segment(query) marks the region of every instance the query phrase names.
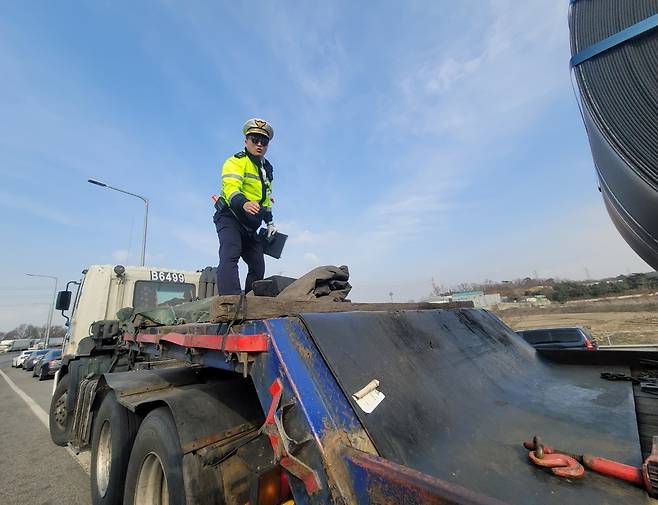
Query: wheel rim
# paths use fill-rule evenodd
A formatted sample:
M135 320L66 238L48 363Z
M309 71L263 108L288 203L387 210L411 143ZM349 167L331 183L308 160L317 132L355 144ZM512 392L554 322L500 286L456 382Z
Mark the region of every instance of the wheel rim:
M169 501L168 487L167 480L161 460L157 454L150 452L145 457L140 468L136 484L134 505L168 505Z
M109 484L112 453L111 448L111 434L110 423L106 420L102 425L98 443L98 447L96 453L96 478L97 488L100 495L102 498L106 495Z
M65 429L66 425L67 411L66 413L67 391L60 396L56 402L54 409L54 418L56 423L61 429Z

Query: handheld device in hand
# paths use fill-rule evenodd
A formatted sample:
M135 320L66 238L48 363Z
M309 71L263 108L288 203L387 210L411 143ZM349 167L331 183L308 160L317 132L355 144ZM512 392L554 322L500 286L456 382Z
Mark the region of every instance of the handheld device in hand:
M288 236L277 231L275 234L270 237L267 236L267 229L261 228L258 234L262 244L264 254L278 259L280 258L286 241Z

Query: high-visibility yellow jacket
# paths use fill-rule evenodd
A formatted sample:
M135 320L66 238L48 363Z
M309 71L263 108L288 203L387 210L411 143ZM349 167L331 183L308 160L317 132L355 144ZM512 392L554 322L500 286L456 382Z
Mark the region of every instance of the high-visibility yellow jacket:
M259 216L258 223L261 219L267 222L272 222L272 210L271 193L273 174L273 167L265 158L259 159L251 155L245 151L241 151L226 160L222 168L222 188L221 197L230 207L238 218L246 218L253 223L253 216L246 216L242 205L248 201L257 201L261 206L262 210Z

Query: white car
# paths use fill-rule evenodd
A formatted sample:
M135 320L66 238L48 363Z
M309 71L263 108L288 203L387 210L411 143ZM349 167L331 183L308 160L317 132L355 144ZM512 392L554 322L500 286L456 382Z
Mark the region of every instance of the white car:
M22 351L18 356L17 356L12 359L12 367L18 368L22 367L24 362L30 355L33 352L38 349L30 349Z

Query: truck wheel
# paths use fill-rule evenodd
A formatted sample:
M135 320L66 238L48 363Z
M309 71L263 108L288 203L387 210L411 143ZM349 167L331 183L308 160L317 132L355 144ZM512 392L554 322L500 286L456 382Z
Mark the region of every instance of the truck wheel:
M139 425L139 417L122 406L116 401L115 394L111 391L105 397L95 417L92 430L91 447L91 470L90 474L92 505L120 505L123 497L123 488L131 447L134 441Z
M182 471L183 456L180 441L172 415L166 407L161 407L150 412L146 417L140 427L131 453L127 473L123 505L185 505L186 501Z
M67 401L70 377L68 374L63 376L57 385L54 393L52 397L49 412L49 429L52 441L57 445L65 447L69 440L69 434L71 422L71 418L67 409Z

